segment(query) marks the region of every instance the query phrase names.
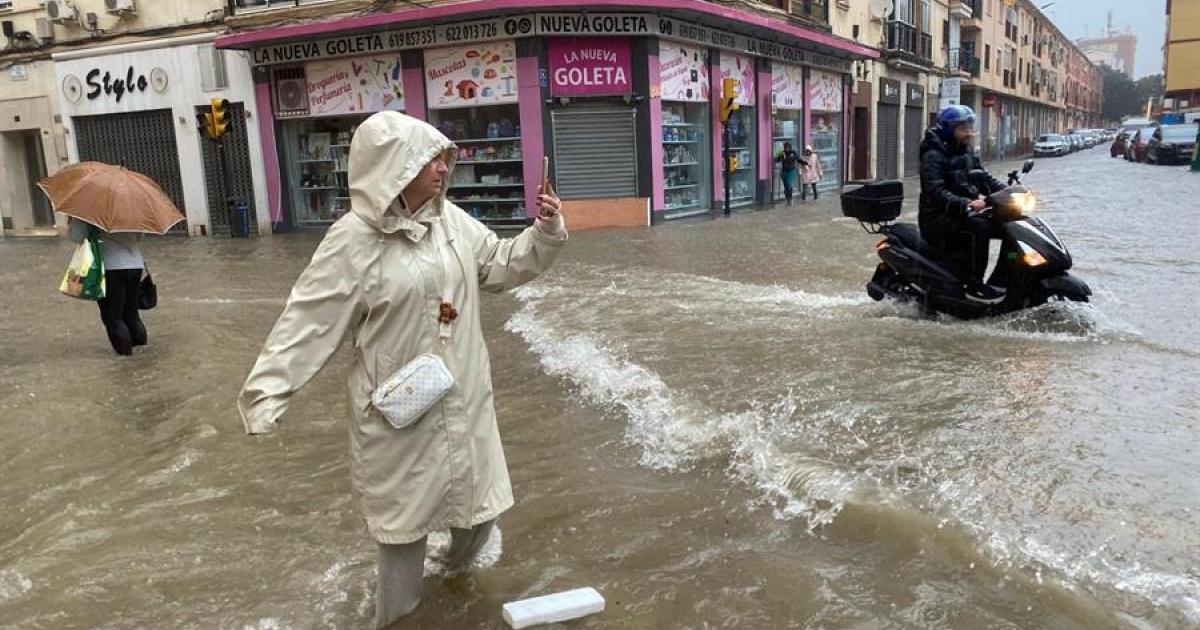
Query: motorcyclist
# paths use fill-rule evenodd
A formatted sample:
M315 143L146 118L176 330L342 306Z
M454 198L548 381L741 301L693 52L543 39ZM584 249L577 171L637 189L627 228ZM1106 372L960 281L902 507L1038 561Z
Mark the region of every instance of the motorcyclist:
M966 258L965 271L960 277L964 280L967 296L978 301L995 302L1003 299L1004 292L983 282L989 256L989 240L1001 236L997 225L990 216L982 213L986 205L983 197L1006 187L1005 183L984 171L972 145L976 117L971 108L961 105L952 105L939 112L934 126L927 130L920 147L920 161L921 192L919 203L919 225L922 238L956 258Z

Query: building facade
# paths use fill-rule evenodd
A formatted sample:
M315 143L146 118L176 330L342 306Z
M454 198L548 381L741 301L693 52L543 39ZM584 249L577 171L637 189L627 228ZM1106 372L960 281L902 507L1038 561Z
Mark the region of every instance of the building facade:
M849 74L852 62L877 56L877 50L830 33L825 2L798 1L740 7L695 0L610 0L606 2L476 0L401 8L363 16L356 2L290 6L238 5L227 22L234 32L217 40L218 47L246 52L254 69L258 132L267 162L267 198L273 223L300 227L326 225L349 209L347 161L350 140L357 125L375 111L396 110L429 121L460 147L448 196L472 215L493 226L522 225L532 216L543 156L551 157L553 178L574 223L582 225L631 225L717 211L725 205L725 176L729 177L729 203L734 207L769 203L782 195L774 156L784 143L815 146L824 166L823 188L836 189L844 181ZM729 148L737 162L731 171L723 168L723 127L718 115L723 78L737 80L739 107L729 121Z
M919 169L919 146L930 117L938 111L941 79L945 76L951 47L949 22L951 6L943 0L896 0L887 14L877 14L877 3L836 1L830 17L834 32L880 50L880 58L860 60L853 65L850 129L849 173L852 180L888 179L916 175Z
M215 50L212 42L224 28L225 3L220 0L163 3L140 0L49 2L14 0L0 3L4 47L0 55L0 137L0 180L6 184L0 203L4 234L58 234L64 226L63 217L54 213L35 182L72 162L94 160L117 164L151 175L188 218L176 231L198 235L228 229L227 196L247 202L255 219L252 231L269 232L269 213L257 208L265 193L262 152L255 134L246 133L246 122L256 119L253 81L245 55ZM224 190L215 145L198 134L196 114L214 98L228 99L236 116L225 145L233 175L231 190Z
M1167 24L1167 39L1164 51L1164 72L1166 82L1163 111L1186 112L1200 111L1200 2L1193 1L1167 0L1166 6Z
M1030 153L1037 136L1046 133L1062 133L1071 129L1101 126L1102 75L1077 46L1068 38L1029 0L970 0L956 3L961 10L970 12L970 17L961 20L961 57L969 60L969 76L961 78L960 101L976 110L979 116L979 148L985 159L1001 159Z

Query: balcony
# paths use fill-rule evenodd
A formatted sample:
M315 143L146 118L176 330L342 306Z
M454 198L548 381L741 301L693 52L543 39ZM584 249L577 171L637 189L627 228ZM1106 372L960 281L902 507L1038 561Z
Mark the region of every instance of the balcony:
M983 4L982 0L961 0L961 4L969 6L971 11L971 17L962 19L961 24L962 31L981 31L985 17L983 11ZM958 4L957 0L951 4Z
M892 20L887 23L887 40L886 53L889 60L929 67L933 65L932 56L932 36L919 31L913 26L900 21Z
M950 0L949 5L949 12L951 16L956 16L962 19L972 19L976 14L973 4L970 0Z
M804 20L821 24L828 24L829 20L828 7L828 0L791 0L790 5L790 10L791 14Z
M948 53L947 71L952 74L958 74L964 78L968 76L975 77L979 77L980 73L980 59L974 56L972 51L967 49L950 49Z

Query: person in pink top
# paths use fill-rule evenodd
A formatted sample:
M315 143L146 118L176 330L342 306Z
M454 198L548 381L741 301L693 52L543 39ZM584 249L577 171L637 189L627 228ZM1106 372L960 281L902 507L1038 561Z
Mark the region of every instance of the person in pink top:
M806 201L806 196L807 190L811 187L814 199L818 198L817 185L822 176L822 169L819 156L815 153L811 145L806 145L804 149L801 161L802 166L801 178L801 199Z

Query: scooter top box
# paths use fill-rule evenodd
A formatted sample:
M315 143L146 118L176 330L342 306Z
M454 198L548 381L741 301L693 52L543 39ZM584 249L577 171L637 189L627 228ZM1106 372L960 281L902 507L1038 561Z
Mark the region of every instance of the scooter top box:
M866 223L882 223L895 220L900 214L904 196L903 185L901 181L883 181L870 183L840 195L843 214Z

